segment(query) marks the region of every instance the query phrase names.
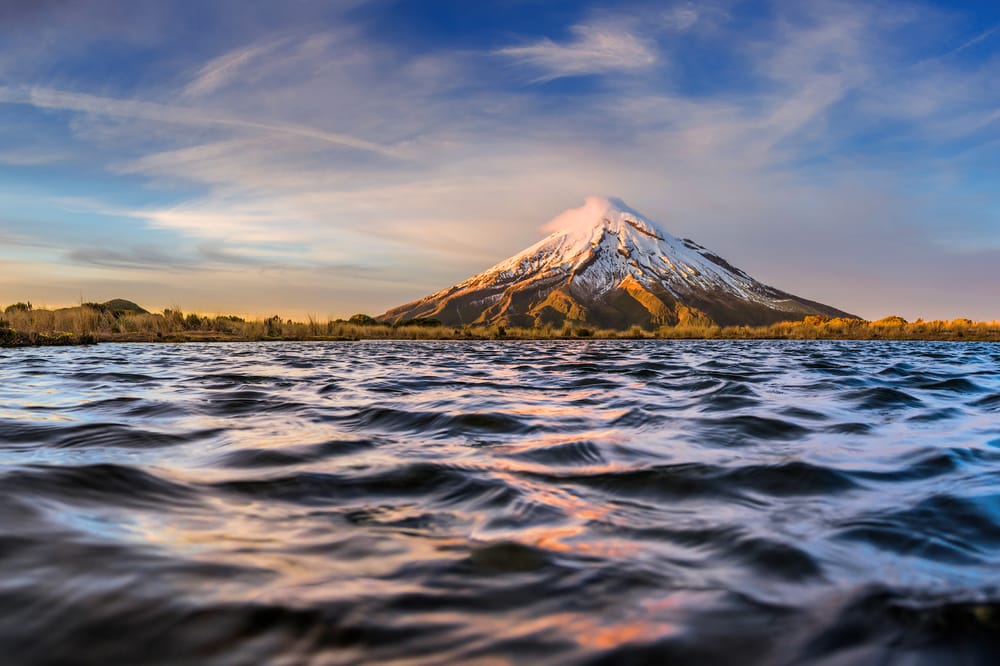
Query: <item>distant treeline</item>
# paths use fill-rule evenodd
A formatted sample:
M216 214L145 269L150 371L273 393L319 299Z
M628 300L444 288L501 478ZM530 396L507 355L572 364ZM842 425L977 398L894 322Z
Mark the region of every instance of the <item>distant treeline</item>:
M363 313L346 319L294 321L277 316L250 320L236 316L187 313L176 307L154 314L129 301L118 299L104 303L85 303L76 307L51 310L34 308L30 303L16 303L5 308L0 316L0 346L65 345L105 342L321 340L404 339L622 339L799 339L1000 341L1000 322L976 322L966 319L909 322L893 315L876 321L810 316L799 322L784 322L762 327L740 326L666 326L651 330L635 327L626 331L596 329L584 326L528 328L470 326L449 327L434 319L420 318L388 324Z

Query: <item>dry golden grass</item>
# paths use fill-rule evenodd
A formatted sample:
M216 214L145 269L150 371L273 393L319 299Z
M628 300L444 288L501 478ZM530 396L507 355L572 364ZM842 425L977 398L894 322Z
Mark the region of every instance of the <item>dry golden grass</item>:
M1000 341L1000 322L975 322L965 319L908 322L898 317L888 317L875 321L810 316L799 322L784 322L764 327L672 326L649 331L634 327L627 331L597 330L579 326L528 328L513 328L476 326L457 328L438 325L414 325L392 326L375 323L369 318L357 316L349 320L320 320L310 315L304 323L274 317L262 320L247 320L231 316L209 316L182 312L178 306L156 314L115 311L103 306L83 306L56 310L9 308L0 317L0 346L127 341L216 341L396 339L417 340L546 339L765 339L950 340Z

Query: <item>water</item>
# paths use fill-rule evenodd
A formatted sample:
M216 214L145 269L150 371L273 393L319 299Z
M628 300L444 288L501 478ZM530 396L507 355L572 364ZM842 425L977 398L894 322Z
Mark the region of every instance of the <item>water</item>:
M815 342L583 341L579 342L418 342L138 345L0 351L0 654L4 664L488 663L897 664L997 663L1000 644L1000 346L985 344Z

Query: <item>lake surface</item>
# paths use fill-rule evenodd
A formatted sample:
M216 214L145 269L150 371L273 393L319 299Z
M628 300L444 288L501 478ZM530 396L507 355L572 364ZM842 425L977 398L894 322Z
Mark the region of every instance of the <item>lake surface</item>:
M545 341L108 345L86 348L0 350L0 653L4 664L488 663L895 664L997 663L1000 658L1000 346L987 344L751 341Z

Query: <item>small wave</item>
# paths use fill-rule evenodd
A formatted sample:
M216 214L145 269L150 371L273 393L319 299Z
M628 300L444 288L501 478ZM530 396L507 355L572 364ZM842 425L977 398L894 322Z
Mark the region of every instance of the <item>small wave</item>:
M320 387L317 392L321 395L326 395L338 393L347 390L341 382L333 381L334 382L329 382Z
M874 515L845 522L841 525L840 538L864 541L881 549L908 556L962 564L978 561L984 547L995 549L1000 547L1000 525L980 507L981 502L990 504L990 511L995 511L1000 502L994 497L973 501L948 495L935 495L906 510Z
M730 381L713 390L699 397L700 409L707 412L726 411L732 411L756 406L762 403L755 391L747 385Z
M907 393L896 389L884 387L875 387L851 392L845 395L845 399L852 401L859 409L876 410L913 407L923 404L921 400Z
M752 537L739 539L732 545L731 552L737 559L759 575L787 579L785 580L801 581L809 579L819 579L823 577L822 566L804 550L796 546L771 539Z
M843 365L830 361L819 360L802 363L802 367L812 370L816 370L822 373L837 376L846 376L853 375L854 371L848 366Z
M845 602L826 610L823 627L813 631L789 663L908 663L920 666L933 666L937 664L992 664L1000 647L1000 602L989 599L967 599L929 598L903 590L895 590L879 586L871 586L852 595Z
M120 372L91 372L79 371L64 375L69 379L90 383L136 384L146 384L157 383L162 380L157 377L145 374Z
M840 423L827 426L824 430L829 433L851 435L865 435L872 432L876 429L872 424L857 422L849 422L847 423Z
M726 498L740 497L738 489L725 487L717 481L714 475L719 472L719 468L695 463L683 463L646 468L593 473L565 473L521 472L521 474L553 483L579 485L601 490L618 497L626 497L678 499L707 497Z
M907 455L900 466L886 471L851 471L852 476L861 479L875 480L884 483L895 483L926 479L951 474L969 466L1000 461L1000 454L975 449L961 448L949 448L947 449L933 449L920 451Z
M912 375L916 367L911 363L905 362L901 362L883 369L877 373L879 376L902 377L908 377Z
M239 388L248 385L265 385L275 383L278 378L264 375L257 375L234 373L219 373L215 374L202 374L190 377L187 381L203 385L207 388L214 389L222 389Z
M715 420L703 420L699 433L707 436L708 442L726 445L740 445L749 440L758 441L786 441L804 438L811 433L811 429L787 420L749 415L738 415ZM706 441L700 437L699 441Z
M150 602L146 597L118 586L104 592L94 590L60 602L51 601L61 609L53 619L49 641L5 640L5 658L11 663L67 664L84 663L147 664L157 665L207 663L308 663L325 654L338 663L346 655L363 648L377 653L386 646L417 645L432 627L392 627L350 618L350 607L332 604L322 607L247 602L197 603L182 600ZM14 612L0 626L8 636L17 636L14 623L32 630L40 623L24 612ZM9 593L1 593L0 602L5 608L18 608L24 599Z
M528 475L575 484L585 485L625 496L664 497L674 499L709 497L722 498L743 498L749 492L780 496L832 494L855 488L857 484L845 473L808 463L795 461L778 465L750 465L734 468L694 463L664 465L648 468L586 474L565 473L548 475L536 472L522 472Z
M747 383L754 384L759 384L767 381L772 378L772 374L769 372L740 373L736 372L709 372L708 375L713 378L738 384L743 384Z
M41 444L58 449L73 448L108 448L145 449L178 446L213 438L222 432L216 429L176 433L166 433L113 423L88 423L67 425L47 423L16 422L7 424L0 422L0 427L3 431L2 440L18 445Z
M310 461L310 457L299 452L268 449L240 449L226 454L220 457L220 464L228 467L245 468L272 467L286 466L302 464Z
M779 414L792 418L813 421L822 421L829 420L830 416L824 413L811 409L795 406L791 406L780 410Z
M536 428L516 417L506 414L487 412L473 412L454 414L408 410L401 410L385 407L367 407L341 419L356 429L375 428L392 432L418 432L462 436L480 434L501 434L528 433Z
M849 474L829 467L816 465L801 461L792 461L775 465L749 465L726 471L722 478L736 487L776 496L811 495L834 495L857 487Z
M916 388L932 391L940 391L963 394L972 394L982 392L984 388L965 378L952 378L946 380L917 384Z
M525 450L516 454L512 457L533 462L556 466L577 466L603 464L605 460L600 448L594 443L589 441L575 441Z
M309 446L286 448L242 448L224 453L219 459L220 464L228 467L241 468L276 467L306 464L338 456L350 455L370 450L378 446L374 440L348 440L333 440Z
M909 417L906 419L911 422L926 423L934 423L959 418L963 415L960 409L952 407L927 410Z
M982 398L973 402L973 406L985 408L990 411L1000 411L1000 393L996 393Z
M200 403L201 410L206 413L221 416L253 415L270 412L289 412L304 409L306 404L299 402L277 398L266 392L246 389L217 394L213 394Z
M545 567L550 561L548 555L541 549L516 542L508 541L501 541L484 544L475 544L470 549L469 563L475 567L503 573L534 571Z
M413 497L444 504L465 503L475 504L484 500L491 504L504 505L516 499L517 493L501 480L486 477L455 467L426 463L415 463L367 474L337 474L317 472L304 472L268 478L227 481L217 483L212 486L222 491L264 500L284 501L309 505L320 505L367 498Z
M80 503L95 504L111 507L122 506L160 510L168 510L173 505L179 504L192 505L199 501L195 491L186 485L171 481L133 467L106 463L70 467L39 465L9 471L1 476L4 493L15 493L22 496L47 498L73 505Z
M708 551L715 557L720 557L727 561L736 561L754 571L756 575L788 580L818 579L823 577L822 565L814 557L798 546L773 538L752 535L742 528L716 526L701 528L687 528L663 527L622 530L629 538L658 541L666 541L696 551Z

